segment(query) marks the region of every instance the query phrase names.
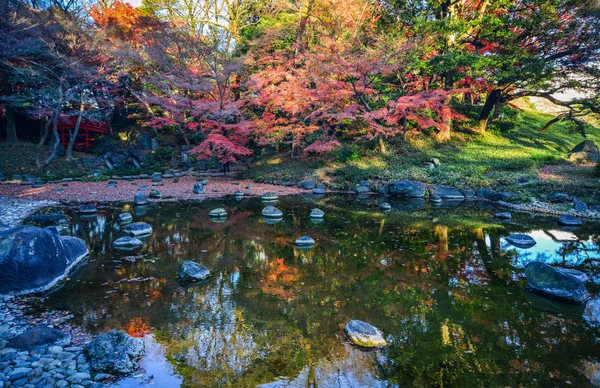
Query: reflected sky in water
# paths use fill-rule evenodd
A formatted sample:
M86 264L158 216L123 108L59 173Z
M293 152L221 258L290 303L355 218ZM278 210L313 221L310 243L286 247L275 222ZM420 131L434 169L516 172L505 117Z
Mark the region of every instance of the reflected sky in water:
M118 328L145 339L148 352L142 363L141 376L120 381L121 386L142 386L381 387L411 385L479 386L556 385L590 386L598 381L600 358L597 287L600 261L598 224L587 223L577 230L558 229L555 218L514 214L511 223L494 220L496 210L481 202L431 208L424 201L404 202L388 200L395 209L385 214L378 211L379 197L330 196L323 198L283 197L275 204L285 215L280 223L265 222L260 214L264 204L256 198L214 200L192 203L152 205L133 219L150 223L154 231L141 248L127 253L114 250L111 242L122 236L117 220L120 211L135 211L126 205L102 209L96 218L84 219L66 209L73 222L67 232L86 239L91 252L90 261L61 289L49 296L46 306L71 311L75 322L94 334ZM587 286L593 298L586 307L565 305L524 291L523 265L533 260L584 270L596 282ZM341 329L349 319L364 319L382 330L391 346L367 353L346 343ZM213 275L208 284L185 286L176 281L177 267L184 260L194 260L208 267ZM504 238L512 233L527 233L538 242L533 249L511 247ZM293 241L306 234L318 242L312 250L297 250ZM224 206L229 214L225 222L212 222L207 215L211 209ZM324 222L314 223L307 217L314 206L326 211Z

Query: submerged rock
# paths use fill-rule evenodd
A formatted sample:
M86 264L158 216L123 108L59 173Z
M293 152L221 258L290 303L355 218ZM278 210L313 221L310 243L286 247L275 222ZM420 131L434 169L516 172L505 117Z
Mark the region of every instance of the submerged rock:
M137 370L139 361L145 352L144 347L144 343L141 339L135 338L121 331L114 331L109 333L103 333L87 344L86 349L92 370L96 372L110 373L116 375L127 375Z
M317 208L313 208L315 209L312 209L310 214L310 218L323 218L325 214L325 212Z
M383 337L383 335L378 329L366 322L358 320L352 320L345 325L344 333L348 339L354 344L358 346L371 348L376 347L383 347L387 346L387 343Z
M209 217L214 218L225 218L227 217L227 213L225 209L223 208L218 208L211 210L209 213Z
M135 196L134 197L134 204L137 205L145 205L149 203L149 202L145 193L143 192L136 192Z
M263 194L261 198L263 199L261 200L269 201L276 200L278 199L278 195L274 192L267 192Z
M143 242L135 237L126 236L118 239L113 242L113 246L115 249L122 250L132 250L139 247L143 245Z
M119 214L119 221L121 224L125 224L130 223L133 221L133 217L132 216L129 212L127 212Z
M511 214L512 213L506 212L495 213L495 217L502 220L511 220L512 217Z
M134 223L128 224L122 227L122 231L134 237L139 236L144 236L151 235L153 232L152 226L144 222L136 222Z
M526 249L530 248L536 245L536 241L531 237L527 235L523 234L512 234L507 237L505 237L505 240L512 245L519 248Z
M541 262L530 262L525 268L525 273L527 277L528 285L532 290L548 296L573 303L581 304L586 302L589 297L588 293L583 282L582 282L575 277L567 274L560 270Z
M557 223L562 226L572 226L570 227L576 226L580 226L582 225L582 221L570 215L566 214L559 217Z
M426 184L421 182L404 180L406 181L391 182L388 186L388 190L390 194L403 197L414 198L420 198L425 197L425 193L427 188Z
M177 276L180 281L187 282L196 282L205 280L210 277L210 273L208 269L202 265L199 264L192 261L187 260L183 262L179 267Z
M379 205L379 209L383 211L388 211L392 209L392 206L388 203L386 202L384 202Z
M262 215L263 217L274 218L281 218L284 216L283 215L282 211L277 208L273 206L266 206L262 211Z
M94 214L98 211L95 205L91 204L84 204L79 207L79 212L83 214Z
M315 245L315 243L314 239L309 236L302 236L295 241L295 245L298 247L311 247Z
M22 351L35 349L41 347L46 347L50 345L65 345L70 342L68 337L65 333L58 329L46 326L36 326L15 337L11 338L8 342L6 346L10 348L14 348Z
M0 230L0 294L15 294L19 295L44 291L49 289L67 276L71 269L85 258L89 253L84 240L74 237L60 235L56 227L52 226L43 229L32 226L19 226Z

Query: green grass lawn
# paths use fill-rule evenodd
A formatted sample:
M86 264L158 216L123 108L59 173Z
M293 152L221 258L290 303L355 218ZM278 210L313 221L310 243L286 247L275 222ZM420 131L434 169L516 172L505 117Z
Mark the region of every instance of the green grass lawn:
M600 129L588 126L586 130L586 138L566 122L557 123L541 134L539 130L552 116L533 111L522 111L512 118L515 127L501 131L493 127L483 135L456 133L450 142L438 143L424 136L408 141L397 139L388 141L388 153L383 155L376 151L373 144L349 145L325 158L311 158L291 159L288 153L266 155L257 162L256 168L246 171L243 175L258 180L293 180L314 179L327 182L334 188L346 188L348 183L356 183L360 180L377 179L385 181L405 179L458 186L464 188L491 188L521 193L525 196L543 196L550 192L563 190L582 197L591 198L599 190L594 168L570 169L565 179L536 180L540 168L547 165L570 165L566 155L576 145L587 138L600 145ZM422 163L438 157L442 166L432 170L421 168ZM533 182L525 184L516 184L518 178L529 178Z

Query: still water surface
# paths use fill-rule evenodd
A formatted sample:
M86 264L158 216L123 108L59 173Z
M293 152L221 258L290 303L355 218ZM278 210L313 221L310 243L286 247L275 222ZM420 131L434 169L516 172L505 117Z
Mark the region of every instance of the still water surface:
M121 236L116 217L129 206L102 209L94 219L82 219L74 212L71 233L87 240L91 251L90 262L63 288L49 296L47 307L71 311L74 322L93 334L118 328L146 339L147 356L142 361L143 377L120 381L121 386L193 387L210 386L261 387L514 386L600 386L600 302L596 299L600 281L600 225L589 222L577 230L560 230L551 218L514 213L511 223L494 220L495 210L482 203L464 204L455 208L431 208L419 202L391 202L395 209L385 215L378 210L378 199L335 196L319 199L294 196L280 198L276 205L285 213L281 223L266 223L260 215L264 205L258 198L207 200L202 202L155 205L134 215L134 220L150 223L155 231L142 248L129 252L113 250L111 242ZM586 307L562 305L524 290L523 265L532 260L581 269L594 279L587 287L593 298ZM341 330L350 319L365 320L382 330L391 345L385 349L365 352L347 344ZM195 260L209 268L213 276L208 284L184 287L176 279L177 268L182 260ZM525 250L510 246L503 237L511 233L527 233L537 240L536 247ZM303 234L313 237L317 243L312 250L297 250L292 242ZM223 205L230 214L225 222L211 222L207 212ZM322 223L314 222L307 216L315 206L327 212Z

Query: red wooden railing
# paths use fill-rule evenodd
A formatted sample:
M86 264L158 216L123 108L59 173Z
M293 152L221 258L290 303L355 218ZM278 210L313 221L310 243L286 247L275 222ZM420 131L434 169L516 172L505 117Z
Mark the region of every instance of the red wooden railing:
M110 127L109 123L82 118L77 138L76 139L73 148L78 151L83 152L87 151L94 143L96 135L110 132ZM57 128L60 136L60 140L63 148L67 147L69 140L69 130L73 130L76 124L77 118L72 116L66 116L60 118Z

